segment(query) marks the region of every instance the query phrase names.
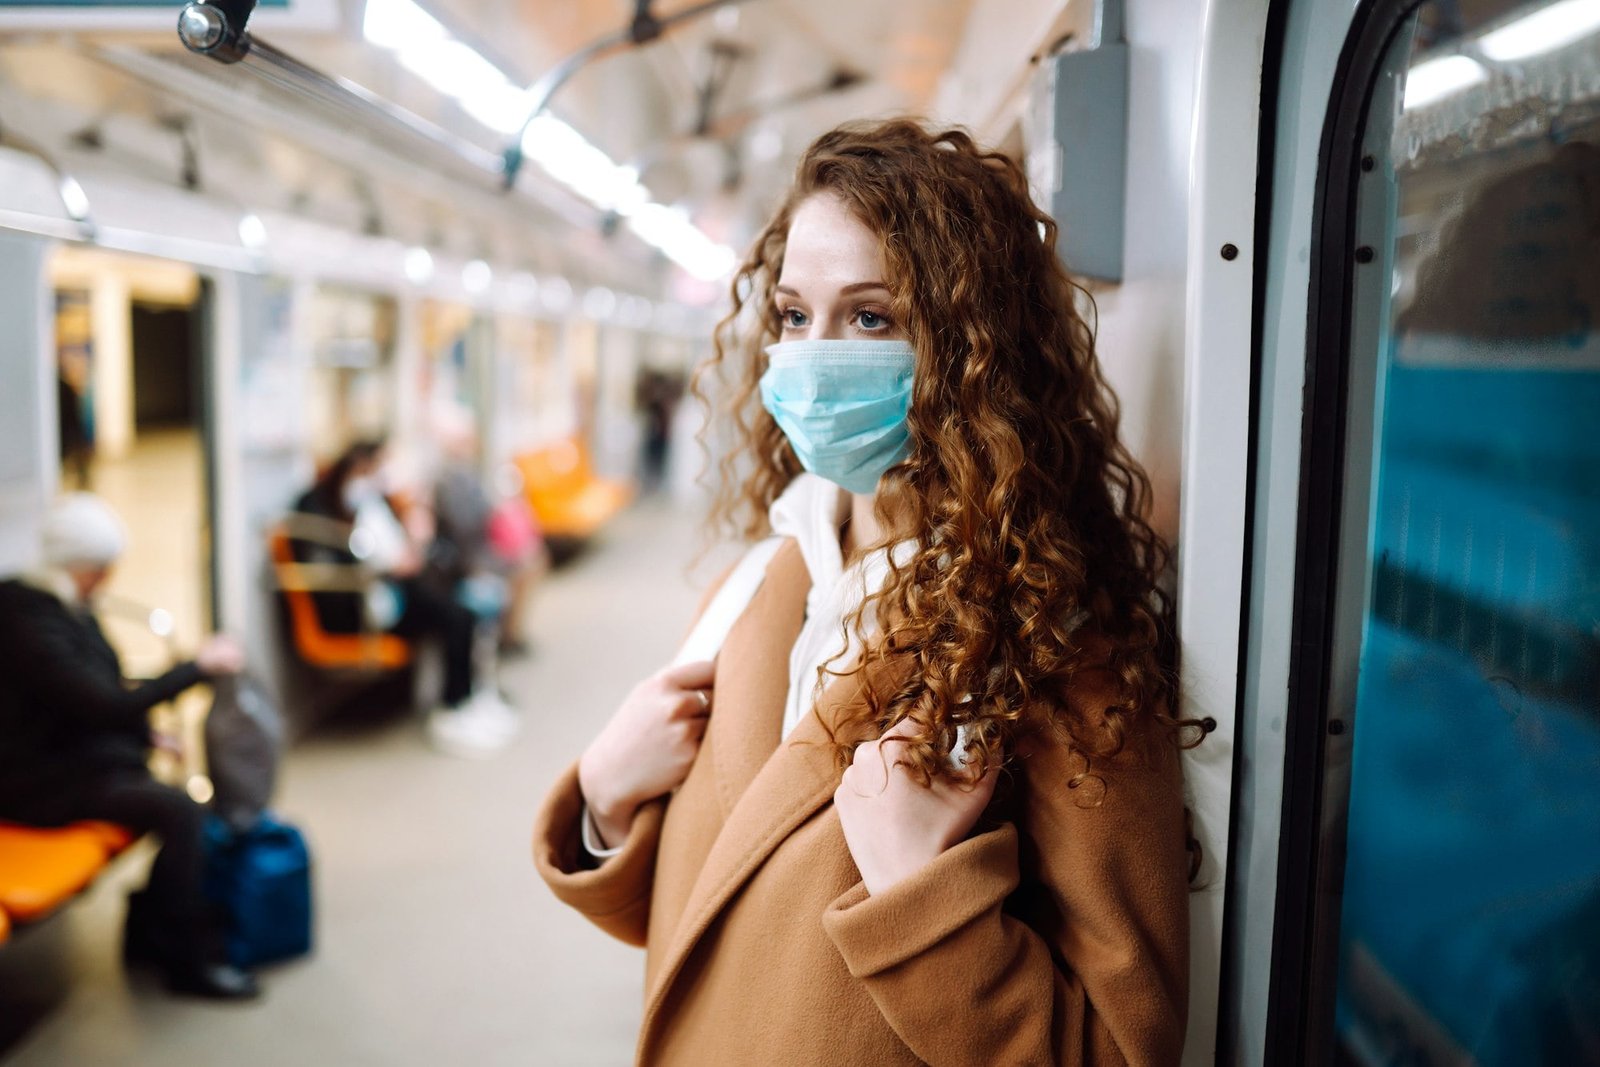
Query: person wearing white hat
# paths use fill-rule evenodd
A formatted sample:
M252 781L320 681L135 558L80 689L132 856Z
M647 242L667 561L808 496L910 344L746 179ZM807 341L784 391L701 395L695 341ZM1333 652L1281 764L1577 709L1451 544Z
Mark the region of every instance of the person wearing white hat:
M240 999L258 993L253 976L223 961L201 889L203 808L182 791L153 780L145 763L150 743L148 711L197 683L243 669L243 655L237 643L222 635L206 639L196 656L152 680L132 685L124 678L118 658L92 614L94 600L126 546L126 529L111 508L92 494L76 493L59 498L45 518L40 543L40 567L22 577L0 582L0 818L45 827L98 818L158 837L161 843L144 891L132 898L124 948L130 959L159 963L174 991L215 998Z

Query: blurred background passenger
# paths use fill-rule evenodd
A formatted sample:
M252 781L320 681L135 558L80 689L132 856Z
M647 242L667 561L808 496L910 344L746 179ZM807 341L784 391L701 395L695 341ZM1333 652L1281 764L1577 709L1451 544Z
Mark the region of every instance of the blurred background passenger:
M441 702L427 713L428 738L442 751L465 756L488 756L503 749L519 731L519 720L491 685L477 685L474 660L475 614L449 591L442 591L422 578L429 545L418 542L430 523L422 519L404 523L384 490L381 472L385 446L379 440L356 442L337 458L298 500L295 510L349 525L350 541L338 546L325 542L297 541L297 556L302 562L363 564L374 572L374 581L362 592L325 591L314 594L321 627L332 633L388 632L413 641L436 640L443 646L444 674Z
M62 498L48 514L43 533L42 566L28 575L0 582L0 818L36 826L57 826L88 819L109 821L161 840L144 892L131 896L125 931L125 954L131 962L156 962L174 991L224 999L249 998L259 991L252 975L225 962L202 892L202 826L206 811L183 791L154 780L146 763L153 740L147 712L199 682L240 671L244 661L239 645L225 635L207 638L192 661L178 664L157 679L135 684L124 679L119 659L93 615L94 599L127 544L121 519L98 497L78 492Z
M479 472L479 439L469 415L454 413L436 419L442 461L436 476L433 494L435 537L428 559L447 590L464 587L485 591L467 601L499 598L498 651L516 657L528 653L525 624L528 602L549 565L548 551L531 508L519 492L496 499Z
M661 489L666 481L673 438L674 419L685 390L685 382L682 374L653 368L640 370L635 391L635 406L643 421L644 430L641 448L641 479L643 488L647 493Z
M90 469L93 456L93 443L90 424L86 412L85 392L87 387L88 369L81 357L73 356L60 359L57 370L57 394L59 451L64 477L80 490L90 488Z

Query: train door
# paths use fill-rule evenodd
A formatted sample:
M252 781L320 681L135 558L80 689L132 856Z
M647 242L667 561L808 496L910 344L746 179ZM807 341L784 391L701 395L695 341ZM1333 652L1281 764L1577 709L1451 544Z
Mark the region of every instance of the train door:
M633 328L614 321L601 326L594 394L594 467L601 477L632 482L638 473L642 434L641 415L636 406L636 388L640 374L641 335Z
M1243 749L1255 800L1236 829L1233 873L1242 899L1272 880L1271 909L1231 904L1229 972L1238 992L1229 1060L1273 1063L1546 1065L1600 1062L1600 581L1600 95L1600 6L1586 0L1382 0L1357 6L1292 2L1280 17L1277 141L1263 269L1252 548Z
M75 246L57 249L48 267L55 313L57 407L62 488L93 490L115 509L128 527L128 548L114 571L101 610L131 674L150 675L163 671L178 649L192 649L216 624L216 562L212 548L213 509L209 470L215 440L208 417L208 288L190 265ZM204 710L204 694L192 691L179 699L177 716L167 725L187 738L193 752Z
M494 319L464 304L428 300L421 305L422 360L415 385L417 398L422 405L421 426L435 430L440 420L464 419L472 427L480 460L486 467L494 453L494 440L497 430L495 331Z
M560 363L560 328L555 322L523 316L503 315L496 322L496 336L504 358L499 365L499 372L505 376L497 393L499 408L500 442L508 459L524 455L562 436L571 420L570 404L566 397Z

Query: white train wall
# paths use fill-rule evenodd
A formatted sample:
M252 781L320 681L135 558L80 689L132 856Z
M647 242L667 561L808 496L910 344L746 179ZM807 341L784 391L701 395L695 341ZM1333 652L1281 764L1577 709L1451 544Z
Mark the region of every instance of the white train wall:
M1254 122L1260 98L1261 43L1267 0L1127 0L1125 34L1131 47L1125 272L1120 284L1095 286L1101 360L1123 403L1123 432L1155 482L1158 526L1171 537L1182 531L1186 712L1217 722L1190 767L1206 864L1192 910L1195 936L1187 1065L1211 1063L1215 1046L1237 678L1246 434L1238 413L1247 403L1255 168ZM490 271L489 281L460 261L432 257L424 279L401 245L285 218L264 218L265 244L247 248L236 239L238 213L189 194L102 183L87 188L100 220L99 243L194 262L212 283L219 598L223 625L258 630L265 615L260 532L310 474L311 441L281 397L305 395L294 382L309 371L308 308L319 284L384 293L396 302L395 373L408 382L423 357L421 304L432 299L473 307L484 320L492 389L484 435L497 459L577 426L583 414L558 398L576 396L585 374L600 404L592 428L597 462L614 473L632 447L620 412L634 366L661 350L696 359L709 336L709 319L617 293L589 297L565 279ZM0 150L0 226L33 233L0 232L5 319L35 326L0 332L3 385L31 391L36 419L4 424L5 447L26 436L31 458L25 470L0 469L0 567L24 562L30 523L56 481L47 286L42 277L48 242L83 236L62 214L49 180L30 160ZM1085 33L1094 6L1080 1L975 0L964 39L933 111L936 119L964 124L984 140L1022 150L1021 118L1036 60L1067 32ZM396 440L415 440L427 416L419 397L399 391ZM1245 252L1236 262L1223 262L1215 252L1223 238ZM171 217L182 217L181 232L160 232Z

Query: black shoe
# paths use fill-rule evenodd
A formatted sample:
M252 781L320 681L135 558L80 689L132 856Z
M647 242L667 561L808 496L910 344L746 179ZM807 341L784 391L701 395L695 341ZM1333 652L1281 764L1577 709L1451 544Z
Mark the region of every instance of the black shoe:
M202 965L171 968L167 974L167 987L175 993L221 1000L246 1000L256 998L260 992L257 981L251 973L226 963L215 963Z
M170 931L171 923L164 923L159 920L144 890L129 893L127 915L124 923L122 951L124 963L129 966L145 964L165 966L175 955L176 949Z

